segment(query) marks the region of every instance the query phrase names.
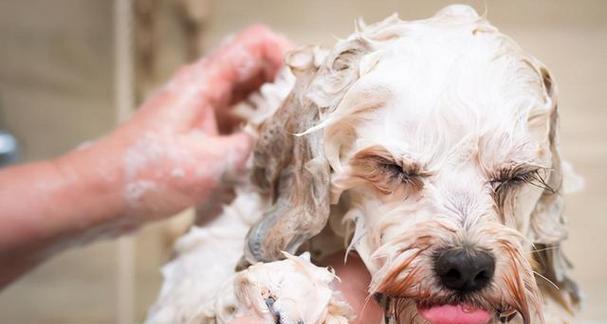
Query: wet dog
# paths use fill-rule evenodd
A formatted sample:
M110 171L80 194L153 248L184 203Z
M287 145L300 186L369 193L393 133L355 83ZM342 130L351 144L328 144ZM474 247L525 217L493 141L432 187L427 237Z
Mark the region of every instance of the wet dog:
M259 262L285 262L283 251L295 254L306 249L329 253L328 241L344 241L361 256L373 278L369 290L385 306L387 323L567 323L580 301L575 283L567 275L567 263L559 246L567 234L562 215L562 187L564 168L557 148L557 90L547 68L469 7L457 5L445 8L429 19L405 22L394 16L374 25L359 24L356 32L327 51L310 46L291 53L286 60L295 76L295 85L277 110L255 130L259 137L252 159L250 180L241 195L254 195L259 202L240 212L251 216L238 235L248 234L241 247L245 249L240 268ZM276 308L274 303L281 300L279 278L284 278L276 266L262 279L258 266L254 275L245 270L226 280L236 288L219 294L234 296L231 315L253 307L281 323L299 323L296 307ZM256 285L264 290L242 290L243 275ZM294 305L318 302L300 294ZM329 309L313 322L330 323ZM273 292L271 306L258 291ZM321 308L330 309L336 303L325 300ZM215 309L208 318L216 318L223 310ZM238 208L238 197L231 208Z

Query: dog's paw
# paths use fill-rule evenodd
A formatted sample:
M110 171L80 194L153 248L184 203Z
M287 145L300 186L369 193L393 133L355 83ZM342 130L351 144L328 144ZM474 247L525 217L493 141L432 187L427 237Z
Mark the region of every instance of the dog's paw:
M285 253L285 260L268 263L258 263L237 274L232 282L225 287L216 304L216 318L218 323L228 323L239 316L257 316L262 318L268 323L293 324L307 323L314 324L335 324L348 323L348 319L352 317L352 311L346 302L342 299L340 294L331 288L331 284L337 277L326 268L317 267L310 262L308 252L298 257Z

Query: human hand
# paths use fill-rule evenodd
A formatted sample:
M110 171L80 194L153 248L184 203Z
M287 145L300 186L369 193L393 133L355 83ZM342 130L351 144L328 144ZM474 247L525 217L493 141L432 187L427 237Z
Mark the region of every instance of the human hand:
M234 36L211 55L181 69L168 84L146 100L134 116L110 135L84 149L76 151L69 160L70 167L78 169L83 176L91 176L89 170L97 170L92 176L107 178L122 205L122 213L142 220L156 219L169 216L186 208L202 202L223 178L242 169L252 147L252 139L241 132L229 133L238 121L230 117L228 108L265 82L272 80L282 64L284 52L289 42L262 26L253 26Z
M52 255L70 246L83 244L102 237L112 237L131 230L146 221L165 217L203 201L223 177L242 168L251 148L252 140L242 133L230 133L236 121L229 117L228 107L273 77L282 64L283 54L288 45L286 40L261 26L253 26L234 37L209 56L179 71L172 80L144 103L135 115L108 136L54 159L0 169L0 183L7 184L0 187L0 223L0 263L9 265L0 269L0 288Z

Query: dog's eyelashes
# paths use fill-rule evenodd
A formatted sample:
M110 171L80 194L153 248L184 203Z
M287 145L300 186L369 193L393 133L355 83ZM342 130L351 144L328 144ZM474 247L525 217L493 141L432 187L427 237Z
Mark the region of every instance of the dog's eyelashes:
M531 169L523 167L516 167L512 168L508 168L500 169L489 183L495 193L501 193L507 190L519 187L524 184L529 184L545 190L554 191L547 184L541 171L545 171L545 169L539 168L533 168Z
M528 172L523 174L515 175L508 178L500 178L490 181L491 186L495 192L499 192L501 190L522 184L527 183L531 180L533 180L535 171L531 171L533 172Z
M390 176L394 177L403 178L408 178L415 175L410 175L400 166L394 163L380 163L378 166L382 171Z
M406 189L420 190L423 186L423 179L426 175L421 172L419 167L415 165L407 165L403 166L391 161L385 161L383 162L379 162L375 167L381 175L380 179L383 179L383 187L385 188L384 192L389 194Z
M356 154L351 161L352 175L353 177L366 180L382 193L387 194L402 193L406 195L411 192L423 188L423 179L430 174L425 172L419 163L402 159L400 161L396 161L393 155L388 151L380 147L371 147Z
M406 170L401 166L397 164L393 163L384 163L377 166L384 172L386 176L399 181L406 184L416 182L422 175Z

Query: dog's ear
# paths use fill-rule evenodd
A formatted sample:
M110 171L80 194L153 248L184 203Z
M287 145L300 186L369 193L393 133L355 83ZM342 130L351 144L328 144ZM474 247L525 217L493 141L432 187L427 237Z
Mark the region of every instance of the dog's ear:
M296 76L296 82L293 90L276 113L261 126L260 136L253 153L252 183L269 198L271 205L261 218L250 230L247 236L245 246L245 260L251 264L261 261L272 261L284 258L282 250L295 255L299 246L306 240L320 232L325 225L329 214L329 177L330 169L322 151L322 131L299 135L319 122L320 109L305 97L306 93L311 81L318 70L318 62L320 53L317 48L307 47L291 52L287 57L287 63Z
M536 271L544 278L537 278L538 283L569 311L573 312L579 303L579 291L576 284L566 275L570 265L561 248L561 243L567 236L566 224L563 215L563 199L562 195L563 181L563 164L558 149L558 110L556 89L548 70L537 61L531 64L540 75L550 111L548 117L548 138L552 159L551 171L546 182L548 188L544 191L531 216L530 226L534 247L533 256L535 260ZM556 287L545 281L550 280Z
M253 183L270 198L271 206L262 217L249 231L245 246L245 258L247 262L272 261L283 258L282 250L294 255L302 243L320 232L326 225L330 211L330 167L324 152L324 129L314 127L320 124L322 116L331 112L338 104L347 90L359 77L359 63L361 56L369 50L366 40L355 38L340 42L329 54L315 47L306 47L293 52L287 56L287 63L296 76L295 88L276 113L262 125L260 137L254 150L252 176Z

